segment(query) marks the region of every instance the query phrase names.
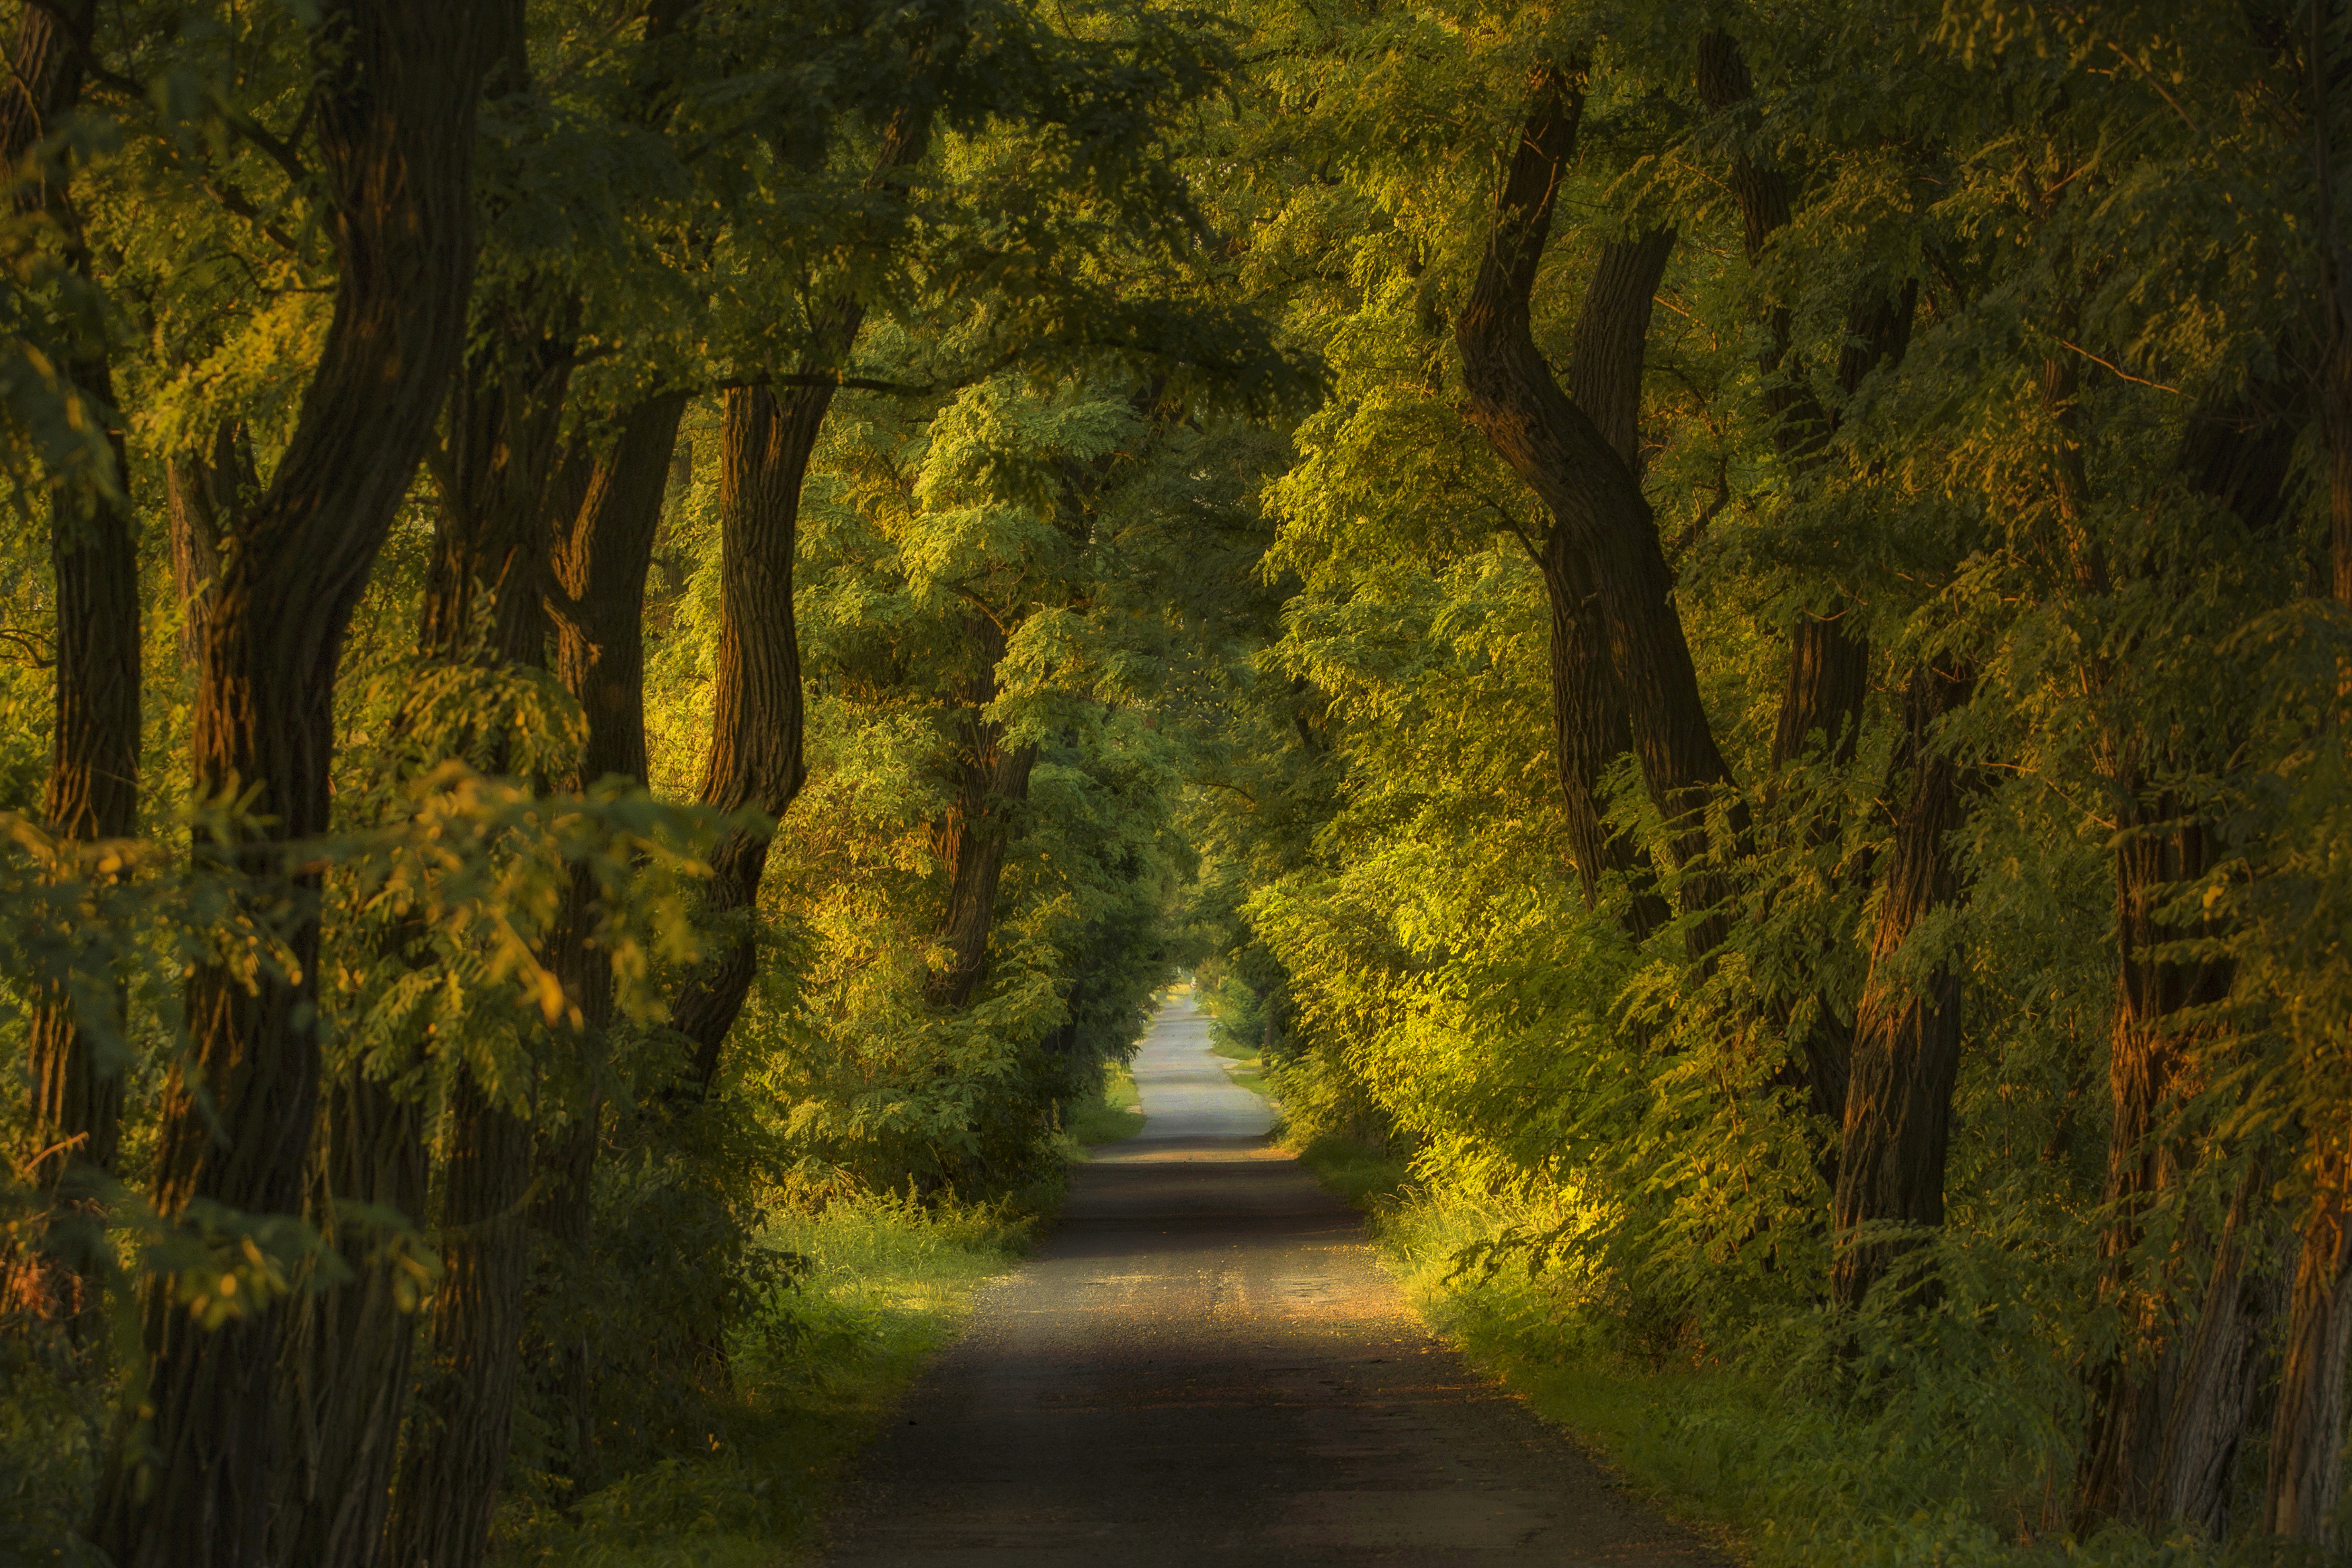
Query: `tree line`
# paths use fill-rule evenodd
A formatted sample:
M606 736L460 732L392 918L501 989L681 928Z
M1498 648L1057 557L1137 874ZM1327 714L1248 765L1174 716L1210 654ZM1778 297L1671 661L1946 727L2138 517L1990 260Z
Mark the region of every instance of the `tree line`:
M11 8L9 281L8 1051L15 1068L7 1286L15 1490L47 1510L26 1549L130 1563L479 1563L505 1507L564 1507L664 1457L712 1446L747 1322L799 1265L759 1245L765 1216L856 1191L1041 1196L1055 1178L1060 1112L1129 1046L1172 962L1162 919L1185 873L1171 749L1144 705L1218 633L1150 591L1174 559L1250 527L1234 486L1196 475L1206 420L1275 408L1307 383L1255 319L1219 299L1167 126L1232 67L1231 41L1189 15L1128 6L341 0L287 7L34 0Z

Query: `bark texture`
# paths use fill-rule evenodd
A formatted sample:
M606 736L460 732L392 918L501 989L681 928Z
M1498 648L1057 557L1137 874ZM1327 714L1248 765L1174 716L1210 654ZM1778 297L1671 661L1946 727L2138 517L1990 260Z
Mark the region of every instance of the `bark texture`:
M784 391L762 384L733 388L725 392L720 454L721 629L714 692L713 737L699 794L704 804L730 812L751 807L779 820L803 782L800 657L793 614L793 569L802 482L835 387L798 383ZM707 898L713 914L740 922L718 955L696 968L673 1003L671 1025L691 1041L690 1074L706 1096L717 1082L724 1039L740 1013L756 972L755 904L773 830L733 832L714 852ZM856 298L840 298L815 311L810 351L793 380L818 380L835 372L856 342L866 308ZM877 191L921 156L928 143L929 114L907 110L891 120L866 186Z
M394 1490L385 1558L397 1568L472 1568L484 1559L506 1464L524 1325L530 1244L525 1207L532 1176L534 1137L525 1116L465 1071L452 1086L446 1159L436 1185L442 1276L432 1301L429 1356ZM478 305L474 346L448 399L443 444L431 464L441 500L422 608L420 641L428 656L495 667L543 667L547 633L540 585L548 557L543 497L554 465L573 348L574 305L567 288L525 275ZM531 91L522 0L480 6L494 97ZM506 772L513 764L499 741L487 753L490 768Z
M1832 1271L1832 1295L1843 1307L1855 1309L1916 1240L1903 1237L1857 1239L1857 1228L1891 1225L1931 1229L1942 1224L1950 1104L1960 1046L1960 974L1957 961L1947 956L1915 984L1902 973L1904 950L1925 921L1960 900L1962 883L1948 840L1966 814L1958 765L1932 736L1937 722L1967 700L1972 683L1969 675L1922 665L1909 680L1893 780L1901 794L1892 849L1882 872L1870 972L1854 1030L1832 1206L1837 1248Z
M1649 792L1668 823L1678 859L1689 862L1706 852L1704 809L1730 776L1708 726L1651 508L1641 492L1636 473L1589 413L1564 391L1530 335L1529 299L1549 233L1559 183L1574 148L1582 105L1581 68L1546 63L1531 75L1529 106L1498 194L1491 231L1475 282L1455 323L1471 419L1550 511L1563 544L1589 570L1595 616L1624 699L1631 740ZM1712 908L1722 893L1716 877L1695 875L1685 881L1686 908ZM1719 944L1724 918L1711 914L1696 923L1692 944L1702 953Z
M1015 836L1038 750L1034 743L1007 744L1004 727L984 713L999 694L995 671L1006 649L1006 637L992 620L975 615L967 627L978 653L980 672L966 691L959 716L956 799L939 840L940 856L952 867L948 904L937 935L950 955L948 964L927 977L923 995L934 1007L961 1008L968 1005L986 977L989 939L1005 852Z
M105 345L68 340L58 359L64 379L87 412L103 423L113 455L113 495L87 473L58 475L47 486L56 619L54 730L43 810L49 831L65 845L84 846L136 832L140 747L140 601L135 519L124 492L129 476ZM32 1181L70 1199L79 1172L108 1176L115 1166L121 1097L121 1066L100 1060L100 1041L80 1019L110 989L113 1016L121 1016L121 987L41 994L29 1020L27 1052L32 1082ZM25 7L11 55L12 78L0 99L0 152L12 171L26 163L58 120L78 105L96 13L95 0L70 0L55 7ZM63 240L69 266L87 283L92 271L63 169L45 171L37 201Z
M2221 1051L2208 1024L2191 1030L2180 1015L2226 998L2234 975L2226 959L2160 956L2162 945L2221 933L2201 917L2184 928L2163 917L2170 889L2206 873L2216 852L2214 831L2185 800L2150 780L2202 760L2154 747L2126 728L2105 738L2117 813L2116 863L2119 982L2111 1035L2109 1085L2112 1117L2105 1192L2107 1222L2101 1238L2101 1291L2123 1317L2119 1349L2087 1370L2092 1406L2074 1500L2078 1521L2175 1518L2180 1494L2160 1477L2207 1469L2218 1460L2182 1449L2190 1433L2211 1440L2247 1414L2182 1404L2234 1386L2223 1379L2184 1387L2180 1326L2166 1303L2179 1283L2140 1256L2148 1214L2180 1183L2195 1156L2195 1148L2168 1134L2164 1120L2197 1053ZM2186 484L2231 510L2247 530L2261 534L2279 528L2288 509L2287 480L2300 418L2276 386L2258 382L2236 399L2191 413L2174 466ZM2078 543L2074 570L2086 592L2107 592L2116 574L2156 570L2156 563L2110 564ZM2060 474L2062 525L2072 530L2085 497L2078 460L2069 457ZM2049 396L2070 402L2071 369L2049 377Z
M213 800L254 788L273 821L264 841L196 845L199 856L247 876L255 908L314 908L319 879L281 848L327 827L333 674L353 607L422 455L463 340L472 259L471 165L481 57L473 9L422 0L321 7L310 122L339 270L332 319L285 455L248 518L225 545L196 705L194 749L198 787ZM150 1375L143 1444L127 1433L101 1479L92 1536L120 1568L236 1568L265 1560L279 1415L277 1369L286 1312L269 1307L209 1333L197 1328L162 1283L150 1287L142 1312ZM292 967L249 988L226 967L200 965L188 986L189 1058L166 1088L153 1199L161 1214L176 1217L199 1197L254 1217L296 1211L308 1175L320 1073L314 1010L320 928L313 915L287 932Z
M2304 1227L2293 1286L2265 1486L2263 1529L2332 1552L2342 1536L2334 1516L2342 1499L2347 1364L2352 1364L2352 1222L2346 1187L2351 1180L2339 1129L2318 1135L2336 1145L2318 1159L2321 1186Z
M625 411L608 449L575 452L551 487L552 557L547 604L555 628L556 672L583 713L585 735L574 788L614 778L643 785L648 777L644 708L644 592L686 394L668 392ZM533 1218L537 1228L570 1260L581 1259L589 1239L603 1103L593 1089L614 1014L613 979L606 955L586 940L597 919L600 892L584 869L575 875L551 955L551 966L581 1012L586 1086L568 1122L544 1137L539 1155L541 1192ZM542 1369L564 1429L556 1447L579 1483L591 1484L594 1471L594 1439L589 1410L593 1369L586 1343L564 1342L547 1347L551 1364Z

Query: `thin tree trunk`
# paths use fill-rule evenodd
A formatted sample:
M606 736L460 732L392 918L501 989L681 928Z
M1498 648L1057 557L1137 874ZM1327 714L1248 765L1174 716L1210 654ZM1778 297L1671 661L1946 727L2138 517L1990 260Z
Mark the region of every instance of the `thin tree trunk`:
M557 481L549 607L556 630L556 673L583 710L586 732L574 788L615 777L643 786L648 772L644 709L643 595L686 394L667 392L626 410L611 448L574 456L577 485ZM539 1153L542 1192L533 1218L538 1228L575 1265L583 1260L589 1238L603 1102L595 1088L614 1010L613 979L607 956L586 940L597 917L602 893L583 869L575 874L553 951L551 966L582 1014L583 1086L569 1123L547 1135ZM576 1484L592 1485L594 1474L594 1433L589 1409L593 1371L584 1342L552 1345L552 1401L569 1428L557 1446Z
M200 964L188 987L189 1058L166 1088L154 1197L157 1211L174 1218L199 1198L255 1218L294 1213L302 1200L317 1108L318 873L289 862L288 846L327 828L334 671L350 617L425 448L463 340L472 259L471 165L481 57L472 9L426 0L321 6L311 123L340 267L333 317L285 455L223 563L194 716L196 783L210 800L254 788L273 821L261 841L196 843L197 857L249 878L246 907L259 919L291 908L285 936L293 967L253 982L224 964ZM143 1310L148 1371L143 1443L126 1432L100 1481L92 1536L120 1568L238 1568L265 1560L279 1412L277 1369L287 1313L276 1305L208 1333L197 1326L162 1281L149 1286Z
M109 496L95 475L55 475L48 486L56 613L56 674L51 763L42 806L48 829L61 843L80 846L132 836L137 829L140 742L140 601L135 518L122 490L130 483L109 358L102 341L61 344L64 378L87 414L105 423L117 493ZM99 1031L85 1027L80 1015L94 998L48 990L37 998L29 1022L27 1054L32 1083L30 1179L72 1207L82 1206L81 1188L115 1169L121 1100L121 1064L100 1061ZM95 0L77 0L53 8L25 7L11 57L13 81L0 102L0 154L12 170L22 166L59 118L77 107L95 16ZM41 184L37 202L65 237L69 266L87 283L92 269L62 169ZM70 1320L82 1333L96 1299L77 1284ZM60 1230L61 1259L79 1275L87 1260ZM110 987L114 1020L124 1014L123 987Z
M1580 68L1546 63L1532 73L1530 106L1497 197L1491 233L1475 281L1456 321L1470 417L1549 510L1566 544L1591 570L1596 608L1626 707L1633 747L1650 794L1667 823L1677 858L1687 866L1708 852L1704 810L1730 776L1707 722L1653 516L1633 471L1590 414L1564 392L1530 335L1529 298L1550 229L1554 201L1574 147L1582 103ZM1685 908L1713 908L1726 891L1719 874L1694 873L1684 881ZM1720 944L1726 920L1718 911L1695 924L1693 947L1703 953Z
M525 1116L465 1071L454 1082L437 1206L443 1274L430 1306L430 1365L420 1380L416 1412L394 1489L385 1556L395 1568L473 1568L484 1559L505 1469L520 1364L531 1243L525 1209L532 1175L534 1137ZM488 303L493 323L451 390L444 450L433 465L442 499L422 608L421 642L429 655L501 667L543 668L547 647L541 578L549 558L544 496L556 461L578 308L567 289L541 277L523 277ZM491 42L493 94L520 95L531 91L522 0L481 8ZM490 750L491 768L512 766L501 745Z
M1034 742L1006 746L1003 726L984 716L999 692L995 671L1005 652L1006 637L992 620L976 615L968 626L980 654L980 672L968 691L959 716L960 742L956 768L958 793L941 840L952 866L949 899L937 935L950 954L948 965L929 974L924 986L924 998L933 1006L957 1009L969 1004L986 977L989 942L1004 856L1015 835L1038 750Z
M1961 883L1949 838L1965 816L1958 765L1931 735L1936 722L1968 700L1971 677L1923 665L1911 675L1905 704L1906 728L1893 772L1906 793L1881 882L1870 971L1855 1029L1832 1209L1838 1245L1832 1270L1832 1296L1853 1310L1916 1242L1904 1238L1855 1239L1857 1227L1891 1224L1931 1229L1942 1226L1950 1103L1959 1059L1960 967L1949 956L1937 964L1916 990L1895 973L1903 950L1924 922L1961 897Z

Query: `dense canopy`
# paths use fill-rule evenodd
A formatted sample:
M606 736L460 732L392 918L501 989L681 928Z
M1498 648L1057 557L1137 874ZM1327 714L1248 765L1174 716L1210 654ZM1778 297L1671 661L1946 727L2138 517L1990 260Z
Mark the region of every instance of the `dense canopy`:
M596 1561L593 1536L718 1450L779 1368L831 1354L781 1225L887 1201L909 1225L1048 1212L1072 1136L1170 982L1189 975L1311 1159L1390 1164L1386 1219L1470 1333L1632 1380L1666 1469L1712 1468L1755 1552L1782 1562L2171 1561L2342 1550L2352 1295L2352 14L2326 0L1483 4L1385 0L15 0L0 131L15 197L0 218L0 1040L10 1172L0 1205L0 1543L38 1561L232 1565Z

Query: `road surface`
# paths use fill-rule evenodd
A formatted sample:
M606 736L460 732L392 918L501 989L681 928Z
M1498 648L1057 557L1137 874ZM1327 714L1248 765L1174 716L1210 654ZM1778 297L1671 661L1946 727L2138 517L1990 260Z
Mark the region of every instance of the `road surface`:
M1207 1048L1207 1019L1181 998L1162 1009L1134 1065L1147 1127L1075 1171L1065 1218L1030 1263L986 1290L962 1339L921 1379L857 1464L831 1541L834 1568L1236 1568L1363 1563L1716 1568L1722 1559L1620 1495L1571 1444L1427 1335L1375 1260L1355 1215L1265 1138L1271 1118L1263 1100L1232 1083Z

